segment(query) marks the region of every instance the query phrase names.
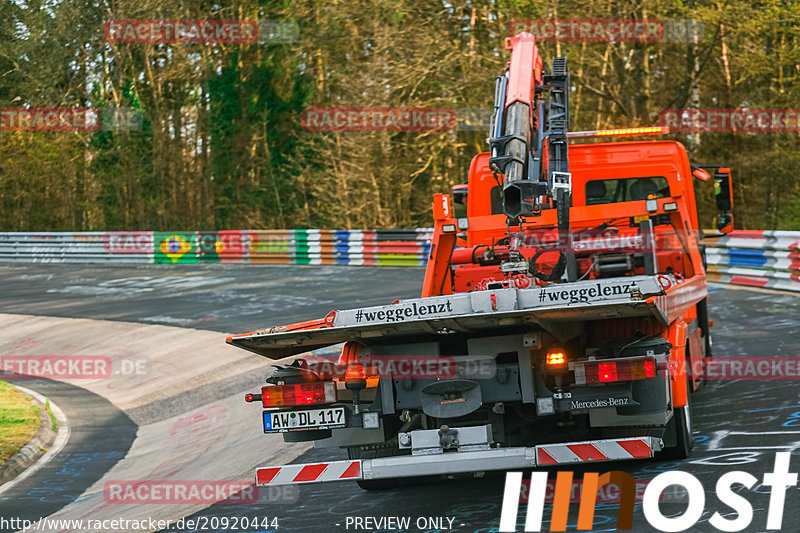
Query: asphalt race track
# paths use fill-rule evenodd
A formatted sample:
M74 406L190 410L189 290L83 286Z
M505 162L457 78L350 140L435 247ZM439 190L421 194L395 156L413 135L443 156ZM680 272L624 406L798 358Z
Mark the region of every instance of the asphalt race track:
M271 325L289 323L324 316L330 309L384 304L395 298L419 297L424 271L420 268L384 267L374 268L330 266L308 267L289 265L262 266L224 265L194 266L144 265L135 267L91 265L80 266L0 264L0 308L3 312L65 317L129 321L232 332L245 332Z
M136 435L137 425L107 400L86 390L66 383L50 380L26 380L22 385L45 395L63 410L70 423L70 438L61 452L31 476L23 480L8 491L0 495L0 516L27 518L51 515L69 503L78 499L85 490L126 455Z
M235 332L322 316L330 309L375 304L418 295L423 270L410 268L205 266L148 267L138 268L97 266L31 265L0 265L0 310L9 313L129 321ZM718 501L713 487L723 473L742 469L760 480L751 490L738 485L736 490L753 505L754 519L747 531L765 531L770 488L761 485L765 472L772 472L776 451L794 451L791 472L800 471L800 388L794 379L710 381L692 397L695 449L691 459L680 462L640 462L594 465L575 472L623 469L644 482L665 471L680 470L691 473L702 482L706 494L705 512L693 531L717 531L707 521L716 510L728 517L736 514ZM411 523L429 517L451 518L453 532L497 532L504 480L503 474L489 474L481 479L464 478L367 493L351 482L294 488L264 504L218 504L195 513L193 517L219 517L276 518L280 531L304 533L356 531L347 517L411 516ZM50 382L24 384L40 391L43 387L69 417L76 432L61 455L0 499L0 516L30 511L33 504L37 515L54 512L98 478L126 453L137 427L123 413L79 388ZM800 298L790 294L711 287L709 300L715 356L775 358L800 355ZM800 531L800 488L787 490L782 532ZM598 503L594 531L615 531L617 503ZM345 458L338 450L311 450L296 461L308 462ZM77 454L97 454L77 468L68 469L71 479L53 477ZM678 495L661 506L664 514L681 514L687 505ZM633 531L652 531L636 503ZM254 424L260 424L258 408L242 404L242 409L251 409ZM526 507L521 504L517 530L522 532ZM18 497L23 494L40 494L39 504ZM578 504L573 504L569 524L574 531ZM443 528L411 528L407 531L450 531ZM253 375L253 386L257 388L265 376ZM359 531L391 531L372 528ZM547 525L549 506L544 515Z

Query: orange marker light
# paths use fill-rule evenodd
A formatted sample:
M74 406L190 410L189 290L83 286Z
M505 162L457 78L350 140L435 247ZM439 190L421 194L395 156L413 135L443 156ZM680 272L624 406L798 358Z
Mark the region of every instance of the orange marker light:
M363 365L359 363L353 363L346 366L345 379L345 384L346 388L351 390L355 389L359 390L365 388L367 385L367 377Z
M568 132L566 137L571 138L608 137L609 136L628 136L651 135L660 135L669 133L669 127L651 127L629 128L620 129L598 130L574 132Z
M642 128L634 128L610 130L601 130L596 132L596 136L621 136L663 134L669 133L669 129L666 127L644 127Z
M563 366L566 362L566 356L564 352L559 350L560 351L552 351L547 353L546 358L546 366Z

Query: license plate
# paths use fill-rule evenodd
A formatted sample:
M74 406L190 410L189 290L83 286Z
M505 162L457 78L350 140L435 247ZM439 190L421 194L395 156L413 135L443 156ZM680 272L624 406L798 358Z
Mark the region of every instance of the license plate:
M263 412L264 433L274 433L301 430L338 428L345 427L345 408L341 407L290 411L268 412Z

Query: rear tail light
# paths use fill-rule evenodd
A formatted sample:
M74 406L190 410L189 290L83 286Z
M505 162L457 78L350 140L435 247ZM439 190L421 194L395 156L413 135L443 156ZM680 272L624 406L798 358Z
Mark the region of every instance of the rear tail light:
M599 363L597 366L597 378L599 382L613 382L618 381L617 369L616 362L610 363ZM588 365L584 368L591 367L591 365Z
M654 357L632 357L609 360L577 362L570 363L570 370L574 371L575 381L578 385L638 380L652 378L656 376L656 361Z
M263 387L261 397L263 407L267 408L297 406L306 405L320 405L333 403L337 401L337 396L335 384L331 381L325 381L288 385L284 385Z

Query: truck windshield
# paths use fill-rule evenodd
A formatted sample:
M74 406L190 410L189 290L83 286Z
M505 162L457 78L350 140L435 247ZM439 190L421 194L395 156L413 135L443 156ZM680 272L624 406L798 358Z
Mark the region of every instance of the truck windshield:
M651 176L649 177L642 177L596 180L591 180L587 182L585 187L586 205L593 205L631 201L647 199L650 194L654 194L658 197L665 197L670 196L667 178L660 176Z

